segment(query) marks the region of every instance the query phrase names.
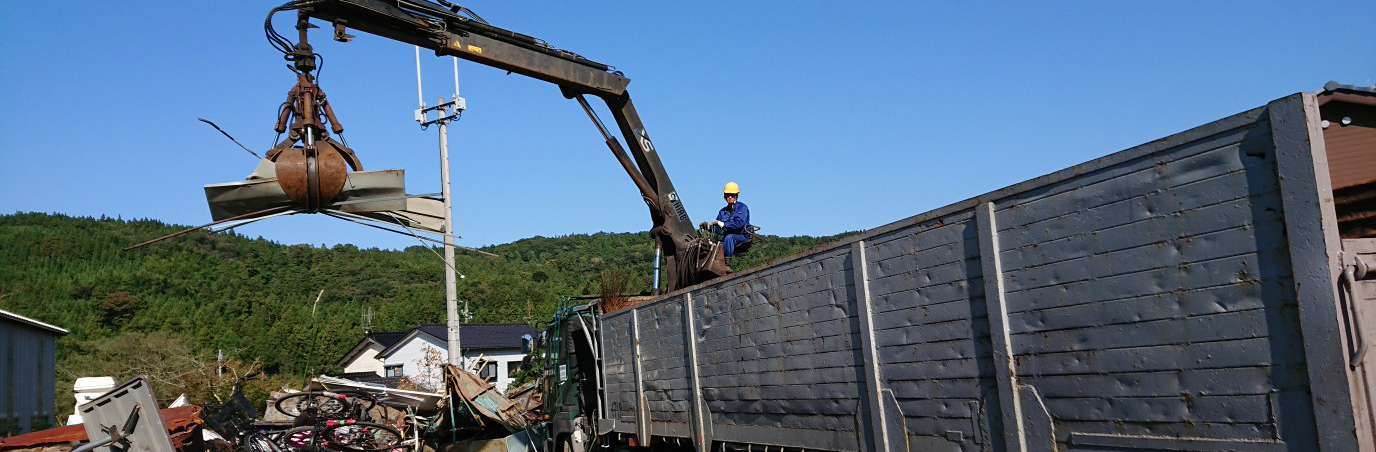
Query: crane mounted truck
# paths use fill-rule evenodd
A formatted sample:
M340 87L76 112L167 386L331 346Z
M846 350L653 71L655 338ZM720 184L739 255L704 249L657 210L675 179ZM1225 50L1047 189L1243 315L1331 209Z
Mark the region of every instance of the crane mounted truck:
M544 366L543 450L562 452L628 449L830 451L1360 451L1376 451L1376 360L1369 352L1376 335L1376 203L1376 90L1332 85L1317 93L1300 93L1164 138L870 230L731 275L711 258L712 243L696 234L625 88L629 80L612 68L525 35L490 25L462 6L421 0L312 0L287 3L276 10L298 10L302 37L312 18L329 22L341 41L352 28L553 83L585 109L645 198L653 220L652 236L667 252L669 292L608 313L597 302L562 309L534 345ZM626 148L601 124L584 98L599 97L612 112Z
M870 230L806 251L605 313L599 302L560 310L536 344L545 369L546 451L583 451L606 445L664 450L789 451L1366 451L1376 450L1376 358L1369 352L1376 337L1376 188L1376 90L1331 85L1320 93L1297 93L1208 124Z

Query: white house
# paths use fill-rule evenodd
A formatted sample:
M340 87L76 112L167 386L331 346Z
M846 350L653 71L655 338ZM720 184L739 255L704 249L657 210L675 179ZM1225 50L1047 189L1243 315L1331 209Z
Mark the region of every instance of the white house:
M380 376L384 376L384 368L382 362L377 356L379 352L393 345L408 334L406 330L396 332L370 332L353 348L336 363L344 368L343 372L347 374L357 374L370 372Z
M373 372L382 377L406 377L422 385L437 389L443 386L442 366L447 356L447 328L445 324L427 323L418 325L408 332L372 333L366 337L338 362L349 373ZM462 353L466 363L481 356L490 361L478 374L504 391L511 380L511 374L518 369L524 356L521 351L523 335L535 336L539 332L534 328L523 324L503 323L466 323L460 327Z

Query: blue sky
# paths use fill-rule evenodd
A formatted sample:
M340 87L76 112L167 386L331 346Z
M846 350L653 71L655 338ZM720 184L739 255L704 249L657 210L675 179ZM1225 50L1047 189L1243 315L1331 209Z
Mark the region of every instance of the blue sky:
M1376 2L855 2L472 1L464 3L494 24L538 37L622 70L657 149L694 219L709 219L719 207L722 183L737 180L754 217L767 233L822 235L877 226L1165 136L1334 80L1349 84L1376 85L1376 52L1370 51ZM295 80L262 36L262 19L275 2L10 2L0 4L0 212L41 211L198 224L210 221L201 185L243 179L256 161L196 118L209 117L259 153L271 145L275 109ZM635 189L575 102L563 99L553 85L462 61L459 70L469 110L451 131L457 226L464 245L503 243L535 235L645 230L650 221ZM331 42L326 28L312 37L325 62L321 82L346 128L345 136L368 168L405 168L410 193L439 192L436 130L422 131L412 120L416 94L413 47L362 33L350 44ZM417 241L324 217L301 215L244 226L239 232L286 243L405 247ZM451 60L422 52L427 101L452 94Z

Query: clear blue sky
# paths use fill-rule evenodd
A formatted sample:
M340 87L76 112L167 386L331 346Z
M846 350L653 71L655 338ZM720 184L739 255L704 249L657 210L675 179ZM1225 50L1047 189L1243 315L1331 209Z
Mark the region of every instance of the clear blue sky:
M721 205L721 184L737 180L758 224L774 235L823 234L871 228L1193 127L1332 80L1365 85L1376 83L1376 52L1371 51L1376 2L854 2L471 1L464 3L494 24L529 34L622 70L658 150L694 219L709 219ZM256 161L196 118L211 118L260 153L270 145L275 110L294 80L262 36L262 19L275 2L5 2L0 8L0 213L35 211L157 219L187 225L210 221L201 185L243 179ZM497 244L535 235L645 230L650 222L636 191L575 102L563 99L553 85L460 61L463 94L471 108L451 131L460 244ZM323 28L312 39L325 61L322 83L347 129L345 136L368 168L406 168L409 192L438 192L437 134L412 122L416 99L413 47L362 33L351 44L334 43ZM406 247L416 240L322 217L301 215L248 225L239 232L287 243ZM424 54L427 101L451 94L450 60Z

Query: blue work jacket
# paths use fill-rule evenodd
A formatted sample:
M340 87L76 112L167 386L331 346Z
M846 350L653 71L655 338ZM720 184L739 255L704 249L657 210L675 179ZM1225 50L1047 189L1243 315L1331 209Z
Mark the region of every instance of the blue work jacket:
M747 234L745 228L750 223L750 217L749 210L745 203L737 201L734 205L728 204L720 210L716 219L724 223L720 232L724 234Z

